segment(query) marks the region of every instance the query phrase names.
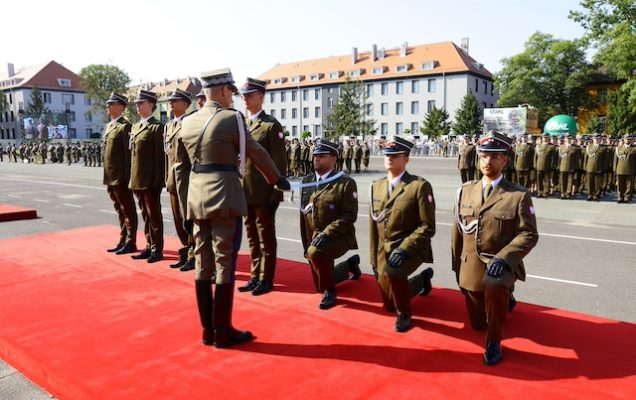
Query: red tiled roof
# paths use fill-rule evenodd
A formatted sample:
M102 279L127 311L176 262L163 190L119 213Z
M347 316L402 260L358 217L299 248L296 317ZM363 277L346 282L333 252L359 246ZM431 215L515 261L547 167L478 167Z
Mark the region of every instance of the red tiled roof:
M36 86L40 89L50 90L65 91L82 92L81 80L79 76L55 61L51 61L43 64L21 68L13 76L9 77L7 73L0 74L0 82L5 81L10 81L4 85L0 85L0 90L15 88L31 88ZM59 80L70 80L70 86L62 86Z

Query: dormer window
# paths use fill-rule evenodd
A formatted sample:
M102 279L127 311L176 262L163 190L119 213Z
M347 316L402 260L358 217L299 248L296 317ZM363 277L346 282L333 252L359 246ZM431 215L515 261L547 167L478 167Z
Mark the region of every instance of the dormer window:
M342 71L333 71L329 73L329 79L336 80L334 79L339 79L342 74Z
M295 75L297 76L293 76L291 82L293 83L297 83L301 82L304 78L304 75Z
M401 73L406 72L409 70L410 66L410 64L402 64L404 65L400 65L396 66L396 72Z
M374 69L373 67L372 73L373 75L377 75L382 74L385 72L385 67L375 67Z
M349 71L349 76L352 77L357 77L361 76L364 72L364 69L360 68L358 69L354 69Z
M421 69L424 70L431 70L435 68L436 62L431 60L430 61L426 61L421 63Z
M72 83L70 79L66 79L58 78L57 81L59 86L64 87L71 87L72 85Z
M277 77L274 81L274 84L278 85L281 84L285 83L287 79L288 78L282 77L278 78Z

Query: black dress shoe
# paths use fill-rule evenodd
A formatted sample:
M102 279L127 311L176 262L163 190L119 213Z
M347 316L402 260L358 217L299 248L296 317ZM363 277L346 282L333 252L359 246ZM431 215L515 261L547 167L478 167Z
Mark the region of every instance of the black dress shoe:
M349 270L351 273L351 277L350 275L349 280L356 280L360 278L361 274L361 270L359 266L360 261L360 257L356 254L348 259L349 266Z
M412 326L412 324L411 317L406 315L400 314L397 318L395 323L395 327L394 328L396 332L398 332L402 333L408 331Z
M252 296L257 296L262 295L268 293L272 291L274 287L273 282L270 280L267 280L263 281L259 281L259 282L252 292Z
M135 245L128 244L123 246L120 249L115 252L115 254L120 255L132 253L137 252L137 249Z
M152 250L150 257L148 257L147 262L148 263L153 263L157 262L161 260L163 256L161 252L153 251Z
M180 268L188 261L186 260L180 260L176 263L172 264L170 264L170 268L175 269Z
M430 267L427 268L421 272L421 275L423 280L423 284L422 289L417 293L421 296L427 296L432 290L432 285L431 280L434 274L434 270Z
M115 247L107 249L107 252L116 252L121 249L124 245L124 243L120 243L115 246Z
M233 328L227 329L216 329L214 336L214 346L218 348L226 348L250 341L254 339L253 334L249 331L238 330Z
M492 366L500 362L502 358L502 353L501 349L500 342L487 342L483 359L485 365Z
M141 253L137 255L131 256L131 258L136 260L143 259L148 259L151 255L151 250L146 248Z
M238 288L238 291L241 292L250 292L254 290L257 286L259 282L257 279L250 279L245 285Z
M193 259L189 259L184 262L179 269L181 271L185 272L190 271L195 269L195 260ZM216 281L215 280L214 276L211 280L214 281Z
M331 288L324 291L322 299L319 305L319 309L325 310L329 309L335 306L337 297L336 295L335 288Z

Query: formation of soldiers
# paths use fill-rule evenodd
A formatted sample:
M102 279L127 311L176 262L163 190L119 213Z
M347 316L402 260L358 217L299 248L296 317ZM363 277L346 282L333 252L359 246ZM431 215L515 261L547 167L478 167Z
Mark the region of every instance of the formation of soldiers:
M353 138L344 140L337 144L337 154L336 171L344 171L348 174L354 173L359 173L368 171L369 162L371 154L371 150L368 142ZM310 139L301 140L294 138L291 140L285 140L285 148L287 156L287 177L300 177L308 174L314 171L312 160L312 155L316 148L319 141Z
M10 143L6 149L7 158L9 162L16 162L42 164L53 163L65 163L68 165L83 162L84 166L95 167L101 167L102 161L102 147L101 143L92 141L60 142L55 142L39 140L40 141L26 142L18 146L14 143ZM4 149L0 143L0 161L4 161Z
M544 134L540 136L526 135L520 136L511 147L508 162L504 169L504 175L508 181L517 183L528 189L531 194L542 198L546 198L557 195L562 199L573 199L584 195L587 201L598 201L616 191L616 203L627 203L632 202L636 175L636 146L634 146L634 136L626 134L620 140L596 134L577 138L573 135L555 136ZM459 149L458 166L462 182L480 178L476 149L471 137L466 137Z

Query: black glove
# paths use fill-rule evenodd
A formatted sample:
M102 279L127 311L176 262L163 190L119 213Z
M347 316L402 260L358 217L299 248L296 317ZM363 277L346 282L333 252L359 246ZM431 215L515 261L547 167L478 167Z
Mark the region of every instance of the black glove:
M497 256L494 256L490 261L487 266L486 274L493 278L499 278L502 274L505 269L509 268L508 264L504 260Z
M327 235L323 233L320 233L312 240L311 245L318 248L324 245L327 241L329 239Z
M193 228L194 224L192 220L183 220L183 225L184 229L189 235L193 235Z
M275 187L279 190L284 191L289 191L291 188L289 181L284 177L282 177L275 183Z
M392 251L387 261L389 267L393 268L397 268L398 267L405 261L406 261L409 256L407 252L398 247Z

